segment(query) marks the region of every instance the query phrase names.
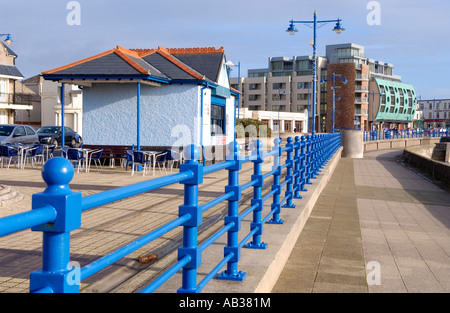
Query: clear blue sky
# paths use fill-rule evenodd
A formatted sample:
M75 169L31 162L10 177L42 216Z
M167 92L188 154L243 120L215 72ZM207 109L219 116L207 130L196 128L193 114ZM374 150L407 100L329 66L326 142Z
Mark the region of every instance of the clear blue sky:
M10 47L18 54L17 65L26 78L40 73L113 48L118 45L128 48L185 47L217 47L224 46L228 60L236 64L240 61L242 75L247 76L247 69L267 67L268 56L311 55L312 28L297 24L299 31L295 36L289 36L285 31L290 19L301 20L311 20L316 9L320 20L342 18L346 31L338 35L331 31L335 24L326 25L318 30L318 54L325 55L325 45L351 42L365 46L367 57L394 64L394 73L402 76L403 81L414 85L417 92L423 99L440 98L450 98L450 59L449 55L450 47L450 0L379 0L381 25L368 25L367 16L375 11L366 8L370 0L317 0L313 1L291 0L231 0L225 1L203 0L130 0L126 1L104 0L79 0L81 25L68 25L67 16L74 11L66 9L69 0L0 0L0 33L11 33L14 41Z

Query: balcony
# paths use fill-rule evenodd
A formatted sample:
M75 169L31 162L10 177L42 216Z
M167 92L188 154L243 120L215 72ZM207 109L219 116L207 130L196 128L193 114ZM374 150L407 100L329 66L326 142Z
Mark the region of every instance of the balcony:
M0 96L0 104L17 105L32 106L34 103L42 101L40 96L36 94L12 93L1 93Z
M368 114L368 110L364 109L355 108L355 115L360 116L367 116Z
M357 81L368 81L369 79L369 75L363 75L359 73L357 73L355 79Z
M368 99L363 97L355 97L355 104L368 104Z

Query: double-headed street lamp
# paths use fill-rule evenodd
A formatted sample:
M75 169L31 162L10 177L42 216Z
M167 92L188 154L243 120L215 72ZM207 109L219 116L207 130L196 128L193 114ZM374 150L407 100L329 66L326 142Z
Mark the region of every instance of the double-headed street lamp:
M316 50L317 25L320 23L319 28L327 24L327 23L331 23L335 22L336 24L333 30L338 34L345 30L341 24L341 19L333 20L327 20L317 21L317 14L315 10L314 17L313 21L297 21L291 20L288 29L285 31L294 36L294 34L299 31L295 28L294 24L307 24L310 28L312 24L313 31L314 29L313 36L313 76L312 111L312 134L316 133L315 132L315 117L316 95L317 65L316 54L317 48Z
M5 42L8 46L13 42L10 34L0 34L0 37L6 36Z
M348 81L346 77L338 76L334 73L333 72L333 76L328 78L329 77L326 78L322 77L321 82L321 83L325 83L327 79L328 80L332 80L333 84L332 89L333 102L332 121L332 133L334 133L335 127L335 99L336 101L335 92L336 87L335 85L336 79L343 79L343 83L346 84Z

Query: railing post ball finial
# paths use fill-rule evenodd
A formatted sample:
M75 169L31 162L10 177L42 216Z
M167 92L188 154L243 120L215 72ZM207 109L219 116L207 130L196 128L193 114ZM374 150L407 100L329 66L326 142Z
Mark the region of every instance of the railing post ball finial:
M276 138L274 139L274 143L277 147L278 146L281 144L281 138Z
M186 159L190 161L197 161L200 156L200 150L197 145L192 144L186 147Z
M239 150L240 150L240 146L238 142L234 141L233 141L229 143L228 147L230 151L230 153L234 155L237 154L238 154Z
M293 142L293 138L292 137L288 137L287 140L288 144L292 143Z
M42 177L47 185L47 189L43 192L46 193L50 192L56 194L66 194L71 193L69 186L69 184L73 178L74 174L74 170L73 166L70 161L65 158L60 157L56 157L47 161L44 165L42 171Z

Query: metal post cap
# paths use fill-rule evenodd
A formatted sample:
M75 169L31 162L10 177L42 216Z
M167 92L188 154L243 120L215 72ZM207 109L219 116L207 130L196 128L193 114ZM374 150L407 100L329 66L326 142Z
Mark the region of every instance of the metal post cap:
M50 190L55 193L59 191L67 190L68 186L74 175L74 170L73 166L70 161L65 158L61 157L52 158L45 163L42 169L42 177L48 187L46 191L50 191L49 187L54 187Z
M196 145L192 144L190 145L188 145L185 149L186 153L185 155L187 160L191 160L194 161L198 160L198 159L200 155L200 151L198 147Z

